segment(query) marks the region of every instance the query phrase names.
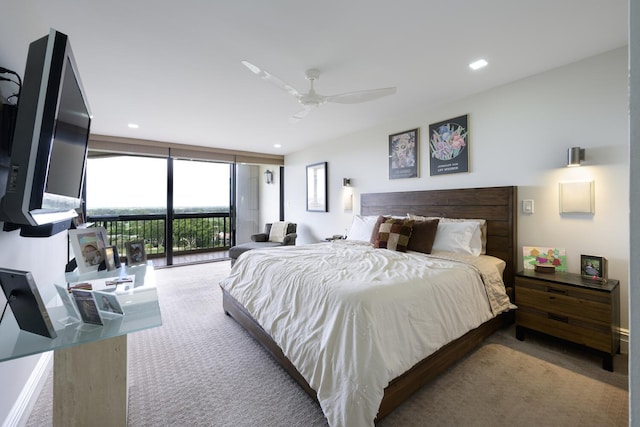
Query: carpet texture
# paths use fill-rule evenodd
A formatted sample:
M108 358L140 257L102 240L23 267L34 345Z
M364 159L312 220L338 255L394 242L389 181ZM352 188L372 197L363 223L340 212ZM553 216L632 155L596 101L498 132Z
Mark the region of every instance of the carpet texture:
M158 290L163 319L162 327L129 334L129 426L327 426L326 421L319 407L234 320L223 314L218 283L229 271L229 261L157 270ZM425 387L377 425L386 427L397 426L628 426L627 355L616 355L614 362L616 371L612 373L601 369L599 356L564 342L531 333L524 342L516 341L513 327L495 333L480 347ZM52 400L52 382L49 378L28 421L28 426L51 426Z

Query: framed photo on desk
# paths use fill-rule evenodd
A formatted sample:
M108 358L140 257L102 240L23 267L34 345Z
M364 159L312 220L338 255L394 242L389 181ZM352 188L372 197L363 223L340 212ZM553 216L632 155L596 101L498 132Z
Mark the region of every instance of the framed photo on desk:
M100 265L103 260L103 250L108 244L106 230L102 227L88 227L90 228L74 229L69 230L69 235L70 241L77 264L79 273L85 273L98 270Z

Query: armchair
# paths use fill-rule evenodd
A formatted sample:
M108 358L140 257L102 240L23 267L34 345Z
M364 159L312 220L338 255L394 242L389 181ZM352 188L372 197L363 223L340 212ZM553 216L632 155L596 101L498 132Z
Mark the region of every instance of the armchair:
M296 235L297 224L291 223L280 222L278 223L267 223L265 226L264 232L252 235L251 238L252 242L242 244L234 246L229 249L229 256L231 260L231 266L233 266L238 257L243 253L252 249L259 249L278 246L289 245L295 245L297 234ZM286 231L283 231L284 235L275 231L283 230L286 225ZM272 234L272 226L274 229Z

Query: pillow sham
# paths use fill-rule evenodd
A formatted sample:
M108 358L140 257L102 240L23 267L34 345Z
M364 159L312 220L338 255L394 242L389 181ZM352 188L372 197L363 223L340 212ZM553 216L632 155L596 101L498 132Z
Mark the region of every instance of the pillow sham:
M372 234L377 235L377 228L374 229L378 216L372 216L354 215L352 222L351 227L347 235L347 240L355 240L360 241L371 242Z
M412 233L409 240L407 250L415 251L427 254L431 253L437 230L439 221L439 218L420 221L414 221L412 229Z
M481 254L486 254L487 234L487 221L484 219L470 219L458 218L436 217L428 217L411 214L407 214L408 218L416 220L424 220L428 219L439 218L441 222L477 222L479 225L481 244Z
M380 248L384 248L401 252L406 252L407 248L412 232L414 221L407 219L401 219L387 218L380 225L378 234L373 247Z
M481 254L481 249L479 225L477 222L441 222L438 223L437 230L432 250L452 252L472 255L477 256Z

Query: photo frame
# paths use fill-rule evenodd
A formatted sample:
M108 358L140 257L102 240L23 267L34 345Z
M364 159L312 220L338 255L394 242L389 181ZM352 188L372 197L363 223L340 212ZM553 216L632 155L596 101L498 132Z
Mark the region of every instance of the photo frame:
M603 257L599 256L587 255L581 255L581 275L586 278L597 279L606 279L608 274L607 269L607 259Z
M390 135L389 136L389 179L415 178L419 176L418 170L419 162L419 128L410 130Z
M123 315L123 311L121 306L115 294L108 292L94 291L94 296L97 303L100 311L114 314Z
M116 246L107 246L102 249L102 257L103 259L100 265L99 270L113 271L120 267L120 261L118 252Z
M327 202L328 198L327 185L327 161L306 166L306 210L310 212L328 212L328 206Z
M108 245L106 230L102 227L88 227L90 228L73 229L69 230L69 238L76 261L79 273L85 273L98 270L103 258L103 254L102 249Z
M143 264L147 262L147 257L145 249L144 240L137 240L125 243L126 249L127 265L134 265Z
M2 289L16 321L21 330L29 332L49 338L56 338L57 334L37 286L34 278L31 272L0 268L0 286Z
M72 289L72 293L77 307L83 322L86 323L98 325L103 325L103 320L97 305L94 295L92 291L77 289Z
M469 172L469 138L468 115L464 115L429 125L429 136L430 170L431 176L465 172Z

